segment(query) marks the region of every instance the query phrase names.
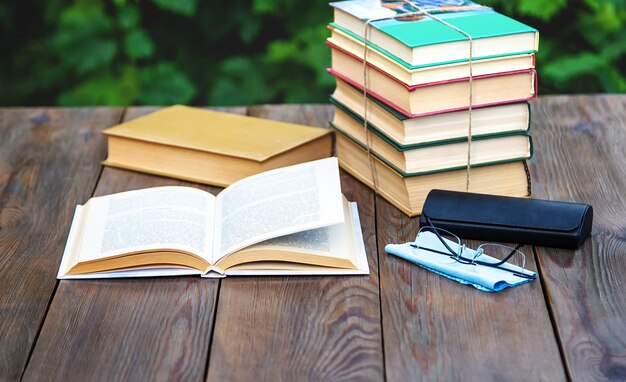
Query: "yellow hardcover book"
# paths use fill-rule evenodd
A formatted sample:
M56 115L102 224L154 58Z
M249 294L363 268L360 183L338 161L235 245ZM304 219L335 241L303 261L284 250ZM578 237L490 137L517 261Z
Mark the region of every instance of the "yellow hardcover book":
M108 157L102 164L110 166L220 186L227 186L240 179L268 170L327 157L332 154L332 142L329 130L178 105L169 107L104 130L109 142Z

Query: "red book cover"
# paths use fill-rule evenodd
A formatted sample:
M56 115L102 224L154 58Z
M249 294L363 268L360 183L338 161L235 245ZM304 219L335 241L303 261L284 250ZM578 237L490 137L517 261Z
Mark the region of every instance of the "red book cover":
M479 76L473 76L473 80L478 80L484 78L500 77L524 73L531 73L534 79L534 87L531 96L522 98L508 99L503 101L473 104L472 108L478 108L525 101L536 98L537 96L537 88L538 84L536 71L533 69L485 75ZM386 104L406 116L412 118L449 112L469 109L469 106L452 108L421 113L411 113L385 98L372 89L368 89L366 94ZM385 72L379 71L405 87L408 93L412 92L418 89L460 82L467 82L470 78L463 78L445 81L435 82L421 85L409 86L388 75ZM331 68L326 70L334 76L346 82L363 92L364 87L342 74Z
M382 74L405 86L409 91L422 86L426 86L439 83L447 83L445 82L468 80L467 76L458 78L451 80L434 82L426 84L412 85L406 83L386 72L384 70L373 63L367 61L367 66L372 69ZM363 62L363 56L360 57L331 42L327 40L326 45L333 49L346 55L353 59L358 61L362 66ZM530 67L524 68L520 68L519 67L519 71L524 70L528 70L534 68L535 64L535 54L530 54L531 62ZM490 74L510 73L518 70L512 70L508 69L510 70ZM474 78L482 78L478 75L475 75ZM476 63L480 62L480 60L477 60ZM505 57L500 59L506 59ZM484 77L486 74L483 74Z

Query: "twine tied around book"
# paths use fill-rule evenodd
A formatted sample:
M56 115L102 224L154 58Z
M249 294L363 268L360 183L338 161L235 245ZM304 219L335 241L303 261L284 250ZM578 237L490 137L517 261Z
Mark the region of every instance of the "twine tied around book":
M471 164L472 122L473 92L473 39L470 34L432 14L435 13L445 13L489 9L493 8L480 5L454 6L441 7L427 10L413 2L408 0L402 1L417 11L413 12L399 13L392 17L373 18L366 20L364 27L363 42L364 46L363 57L363 100L364 110L363 114L364 124L364 130L366 137L366 148L375 192L379 194L378 179L374 159L371 153L371 133L368 127L368 98L367 93L369 86L369 72L367 62L368 54L370 50L368 43L370 39L372 22L393 19L409 18L415 16L426 16L454 30L467 37L469 44L468 60L469 70L468 84L469 88L468 125L468 141L466 172L466 181L465 190L469 192Z

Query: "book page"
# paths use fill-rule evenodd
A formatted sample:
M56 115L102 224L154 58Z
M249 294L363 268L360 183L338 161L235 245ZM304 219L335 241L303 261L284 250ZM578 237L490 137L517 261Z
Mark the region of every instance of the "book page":
M215 196L201 190L188 187L158 187L126 192L91 199L87 204L88 217L79 253L81 262L112 256L122 253L147 251L161 249L173 249L194 253L210 261L215 205Z
M265 247L276 247L287 248L297 250L304 250L308 252L325 253L330 253L332 249L331 242L331 227L341 227L340 225L328 226L287 235L267 240L253 246L256 248Z
M304 231L269 239L243 249L239 252L244 253L249 250L257 251L262 250L275 254L276 251L286 251L290 252L312 254L330 258L347 259L351 262L356 265L356 250L354 247L354 230L349 202L343 198L344 208L344 222L342 223ZM295 263L299 262L299 256L295 255L289 260ZM238 253L231 256L243 257ZM225 260L230 260L230 256Z
M232 255L237 256L243 253L245 257L249 252L265 250L274 255L278 252L286 250L296 252L301 251L304 256L311 253L323 256L329 256L349 259L357 267L353 269L314 265L310 263L300 263L292 261L277 261L273 256L271 261L260 260L251 262L240 262L227 268L224 273L228 275L244 276L249 275L310 275L369 274L369 270L356 203L350 203L345 205L348 210L345 224L340 224L313 230L306 232L313 232L312 236L303 236L299 233L268 240L246 248ZM227 256L221 261L230 261L231 256ZM212 274L204 277L214 277Z
M270 171L247 178L235 183L220 193L217 198L214 255L220 257L264 240L343 222L342 194L340 188L337 158L329 158Z

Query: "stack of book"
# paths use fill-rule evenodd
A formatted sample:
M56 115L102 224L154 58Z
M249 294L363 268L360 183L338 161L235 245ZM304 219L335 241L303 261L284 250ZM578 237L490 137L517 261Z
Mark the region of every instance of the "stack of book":
M437 20L426 15L402 15L416 10L407 4L358 0L330 3L334 10L334 20L329 26L332 33L326 42L332 51L332 67L328 70L336 79L336 88L331 97L335 112L331 125L337 131L337 152L341 167L369 186L410 216L419 215L426 196L431 189L466 190L468 156L470 161L469 192L525 197L531 192L530 175L525 161L532 156L532 141L529 134L530 118L528 100L536 96L535 52L538 46L538 31L487 8L477 9L476 4L466 1L453 1L470 8L439 12L447 0L429 1L430 6L417 5L430 10Z

